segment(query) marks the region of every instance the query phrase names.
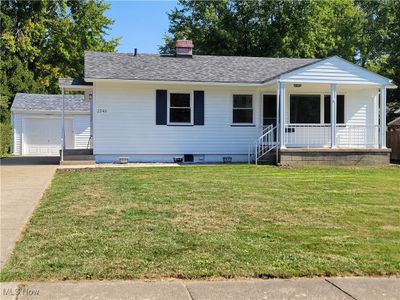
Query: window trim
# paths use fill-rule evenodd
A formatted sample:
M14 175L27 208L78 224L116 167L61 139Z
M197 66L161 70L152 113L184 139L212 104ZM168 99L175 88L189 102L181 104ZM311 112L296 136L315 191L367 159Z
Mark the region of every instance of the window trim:
M167 125L180 126L184 126L193 125L194 123L194 95L193 91L181 90L168 90L167 93ZM171 98L170 95L172 94L189 94L190 98L190 122L170 122L170 108L171 110L170 102Z
M254 127L255 123L255 94L250 92L232 92L231 95L231 127ZM250 109L248 108L235 108L234 105L234 96L236 95L250 95L252 98L252 108L251 106L252 114L252 122L245 123L241 123L235 122L234 123L233 114L234 109Z

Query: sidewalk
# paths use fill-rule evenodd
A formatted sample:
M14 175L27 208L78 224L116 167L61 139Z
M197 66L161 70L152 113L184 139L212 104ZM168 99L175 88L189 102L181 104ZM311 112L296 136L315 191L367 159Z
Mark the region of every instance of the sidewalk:
M187 281L177 280L150 282L138 281L92 281L70 282L40 282L18 283L0 283L1 291L1 299L83 299L103 299L166 300L222 300L233 299L237 300L268 299L316 299L320 300L327 299L377 299L381 300L392 299L400 299L400 278L315 278L311 279L302 279L240 280L214 281Z

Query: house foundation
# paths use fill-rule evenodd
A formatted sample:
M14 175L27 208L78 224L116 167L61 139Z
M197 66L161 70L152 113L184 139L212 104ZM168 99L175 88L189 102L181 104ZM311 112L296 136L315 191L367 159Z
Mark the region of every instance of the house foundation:
M390 163L390 149L345 149L317 148L313 149L305 148L289 148L280 150L280 161L282 165L286 165L293 166L310 164L317 165L349 166L364 165L384 165Z

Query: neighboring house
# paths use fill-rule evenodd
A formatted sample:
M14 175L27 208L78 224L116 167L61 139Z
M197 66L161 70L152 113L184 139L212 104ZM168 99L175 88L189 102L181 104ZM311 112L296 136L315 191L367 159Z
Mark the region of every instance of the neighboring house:
M192 41L179 40L176 47L177 56L85 52L85 79L59 79L62 91L83 90L90 94L93 104L93 153L97 163L116 162L125 157L131 162L169 162L173 161L196 162L235 162L260 161L272 157L285 164L313 163L334 164L380 164L389 162L389 151L386 147L386 108L386 88L396 88L389 79L362 68L336 56L323 59L303 59L192 55Z
M395 119L388 123L387 143L391 150L391 154L390 157L393 161L400 162L400 117L395 118ZM394 113L396 114L400 114L400 109L399 109Z
M19 93L16 95L11 108L11 120L13 127L13 155L21 155L58 156L61 146L62 120L61 116L62 104L62 95L29 94ZM90 118L89 101L85 101L83 95L67 95L64 100L65 110L65 116L64 121L65 127L66 147L72 149L83 149L91 147L90 140Z
M400 126L400 116L399 116L393 120L387 124L389 125L387 126ZM399 109L395 111L395 114L400 114L400 109Z

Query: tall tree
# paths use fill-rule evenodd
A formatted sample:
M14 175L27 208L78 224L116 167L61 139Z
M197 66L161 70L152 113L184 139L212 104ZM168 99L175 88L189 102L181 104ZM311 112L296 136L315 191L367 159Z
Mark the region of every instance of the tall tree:
M164 52L173 52L173 39L184 37L193 39L196 45L195 52L201 54L259 56L281 57L323 57L334 54L338 54L348 59L354 60L356 55L356 41L361 34L362 27L360 21L362 14L353 4L353 0L308 0L300 1L296 0L246 1L218 1L214 2L185 0L179 0L180 7L175 9L169 14L170 22L169 35L166 36L166 43L160 50Z
M174 53L174 40L185 37L193 40L195 45L194 53L209 55L228 55L284 57L321 58L333 55L338 55L348 60L394 79L395 83L400 86L400 38L399 34L400 22L399 18L400 0L237 0L209 1L179 0L179 6L169 13L170 24L164 45L159 48L161 53ZM388 98L390 112L400 105L400 93L398 89L389 91Z
M119 39L106 40L106 36L109 28L113 21L105 16L104 12L108 9L109 5L100 0L83 0L79 1L57 0L28 1L6 0L1 2L0 22L1 40L0 50L1 62L0 69L1 87L1 119L5 119L7 115L7 108L16 92L47 92L54 93L58 92L57 82L59 77L68 77L83 76L83 59L85 50L114 51Z

